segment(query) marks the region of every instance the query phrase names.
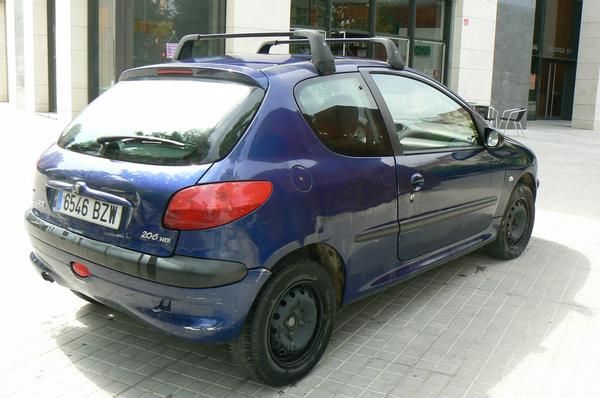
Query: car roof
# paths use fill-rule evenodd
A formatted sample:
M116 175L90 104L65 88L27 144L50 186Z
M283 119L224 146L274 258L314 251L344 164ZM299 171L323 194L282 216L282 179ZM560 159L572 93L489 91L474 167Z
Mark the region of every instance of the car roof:
M250 53L246 54L237 54L214 57L194 58L195 62L200 63L205 63L210 62L232 64L244 66L259 70L274 66L308 62L312 59L310 54L269 54ZM341 62L346 63L354 63L358 65L378 65L376 66L389 65L385 62L366 58L344 57L335 57L336 64Z
M270 54L251 53L247 54L238 54L207 58L195 58L194 62L186 62L186 64L199 67L212 67L225 69L229 66L234 70L241 71L259 81L261 76L275 76L279 75L290 74L300 69L310 71L312 76L322 76L315 68L312 62L310 54ZM384 61L367 58L353 57L346 57L336 56L334 59L336 69L334 74L340 73L355 72L360 68L379 68L391 71L396 70L388 63ZM419 70L406 66L401 70L428 80L433 80L423 72Z
M130 78L140 73L145 74L144 70L151 70L159 68L174 68L187 67L235 72L245 75L266 89L268 76L272 77L292 74L301 69L308 73L303 78L314 76L321 76L312 63L310 54L270 54L250 53L248 54L238 54L210 57L198 57L191 61L176 61L168 63L144 66L131 69L124 72L119 80ZM356 72L360 67L378 68L394 70L387 62L367 58L349 57L334 57L335 73ZM406 66L403 70L419 75L423 73ZM296 80L297 76L291 79Z

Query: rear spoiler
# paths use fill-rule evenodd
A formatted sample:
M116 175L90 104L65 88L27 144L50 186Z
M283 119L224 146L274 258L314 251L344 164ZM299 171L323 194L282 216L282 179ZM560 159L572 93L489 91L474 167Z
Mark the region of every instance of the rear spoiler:
M268 85L268 81L263 74L252 71L247 68L230 66L226 70L220 64L183 64L172 63L168 64L154 65L140 67L123 71L120 76L119 81L136 80L159 77L180 77L201 78L227 81L260 87L266 89Z

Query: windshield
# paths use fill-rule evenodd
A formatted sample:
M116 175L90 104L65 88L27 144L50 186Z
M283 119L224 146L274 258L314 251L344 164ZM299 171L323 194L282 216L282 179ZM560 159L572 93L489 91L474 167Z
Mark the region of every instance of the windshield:
M250 123L264 95L264 91L260 88L240 83L205 79L149 79L120 82L98 98L78 117L69 125L58 141L59 147L99 157L142 163L176 165L203 164L214 162L228 154Z

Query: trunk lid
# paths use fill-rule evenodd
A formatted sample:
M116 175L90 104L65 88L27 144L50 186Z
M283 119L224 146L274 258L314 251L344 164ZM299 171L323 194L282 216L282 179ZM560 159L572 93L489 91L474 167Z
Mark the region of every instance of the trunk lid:
M163 215L170 198L176 191L195 184L211 166L211 164L184 166L160 166L114 161L72 152L53 146L40 158L34 188L34 210L38 216L53 224L92 239L112 244L151 255L168 256L173 253L179 232L164 228L162 224ZM98 211L106 211L105 218L109 220L112 206L121 206L121 215L116 229L61 212L67 194L78 191L77 197L107 203L109 207ZM89 201L87 215L93 214L93 206ZM79 208L84 205L80 201Z

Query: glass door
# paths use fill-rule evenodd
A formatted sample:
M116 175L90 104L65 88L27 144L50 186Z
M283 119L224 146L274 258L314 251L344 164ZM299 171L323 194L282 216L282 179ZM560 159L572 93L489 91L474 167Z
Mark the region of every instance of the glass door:
M570 62L551 60L546 59L542 61L540 86L537 102L537 116L541 119L555 119L570 120L572 116L573 99L574 93L575 69L574 65Z

